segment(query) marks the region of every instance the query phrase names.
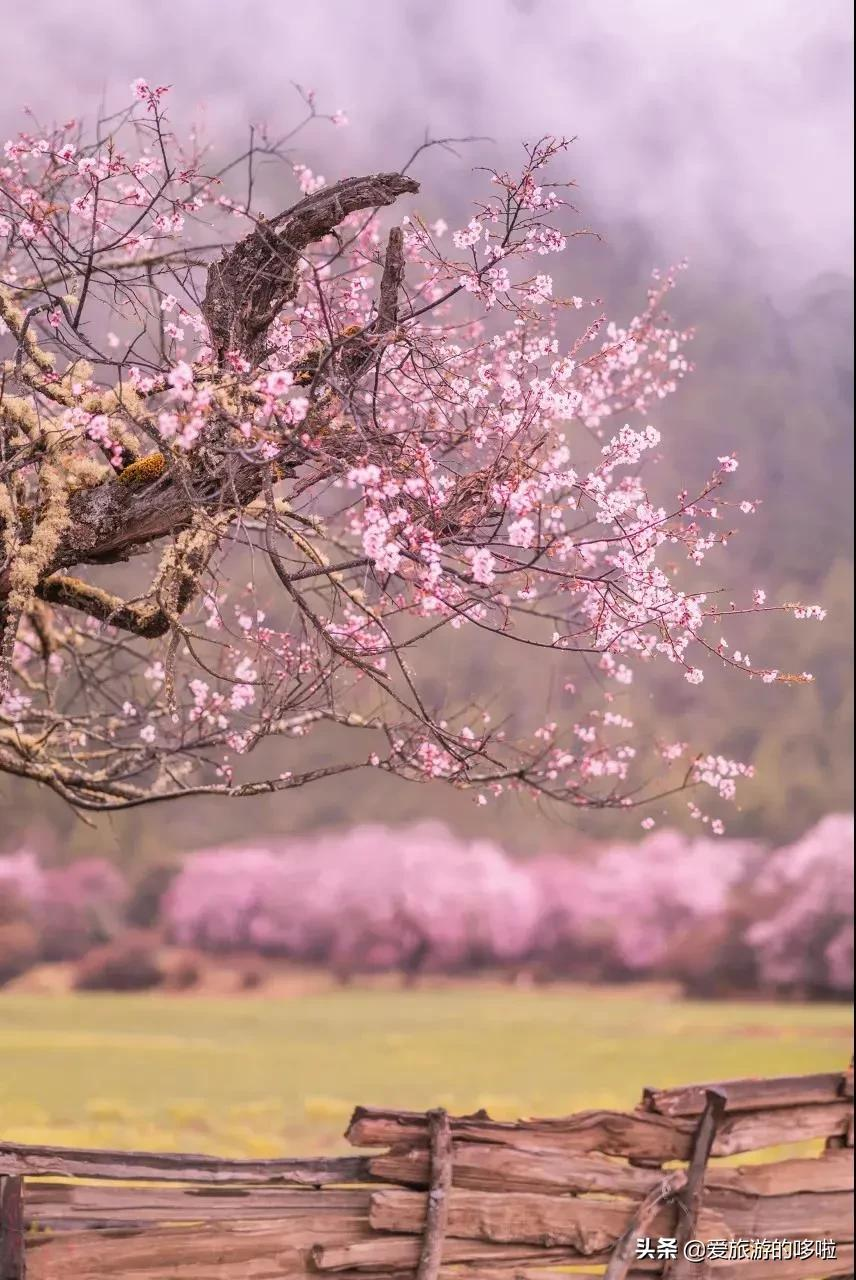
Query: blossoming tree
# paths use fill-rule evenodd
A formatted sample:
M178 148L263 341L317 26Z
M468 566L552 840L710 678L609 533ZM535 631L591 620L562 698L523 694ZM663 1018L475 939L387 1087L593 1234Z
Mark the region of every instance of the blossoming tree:
M372 766L406 779L441 778L485 801L509 788L585 806L624 806L699 784L728 799L747 766L679 743L637 743L617 696L640 665L662 661L695 685L713 660L761 681L804 679L752 664L722 637L723 616L767 607L763 597L728 603L693 576L710 548L726 541L732 505L722 492L736 458L712 458L709 476L665 505L651 498L640 473L662 444L646 415L687 373L686 334L673 328L661 309L675 273L656 278L640 314L624 327L608 324L593 302L556 296L548 264L567 249L568 186L551 178L567 144L548 137L526 148L521 173L494 172L463 230L422 219L410 170L348 178L330 185L289 159L288 140L257 133L241 159L213 174L195 138L183 146L166 122L163 88L136 82L134 104L87 134L75 121L9 141L0 173L0 422L0 771L42 783L82 810L107 810L188 795L242 796L297 787L320 777ZM437 705L425 686L423 660L439 630L483 632L518 645L524 662L559 654L576 707L570 723L497 724L477 705ZM266 740L301 737L328 723L340 727L323 766L253 770L253 750ZM303 194L287 211L265 218L256 195L260 160L283 163Z

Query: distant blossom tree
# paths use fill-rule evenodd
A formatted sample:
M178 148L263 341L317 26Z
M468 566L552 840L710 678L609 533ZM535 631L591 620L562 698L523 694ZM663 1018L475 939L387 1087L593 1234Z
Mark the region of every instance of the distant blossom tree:
M674 953L709 923L728 919L735 886L743 884L760 851L748 842L704 839L689 840L678 831L665 830L649 835L639 843L607 846L583 864L554 854L533 860L531 872L540 890L542 927L538 930L536 950L549 969L569 972L591 965L599 978L664 973Z
M521 172L489 174L488 190L464 228L427 224L413 202L420 186L408 172L350 177L329 186L289 158L290 139L255 130L246 154L214 174L194 135L184 145L163 114L166 88L134 83L134 104L99 123L91 138L75 120L44 130L36 125L7 144L0 169L0 771L47 786L79 809L95 812L190 795L246 796L302 786L316 778L372 767L408 780L442 779L483 802L511 789L580 806L631 806L692 786L729 800L750 767L681 743L638 744L616 695L651 661L698 685L711 661L766 682L809 679L753 663L722 636L727 616L769 608L762 593L734 603L691 578L713 546L725 543L733 503L722 486L739 463L720 455L707 478L665 504L651 498L639 471L662 441L646 414L676 388L688 369L687 334L672 327L662 310L675 273L657 276L639 314L623 327L607 323L593 302L556 297L548 266L567 246L567 185L550 178L567 144L549 137L527 146ZM516 642L526 662L548 651L566 658L576 709L570 723L494 724L484 708L429 697L420 658L439 630L469 629ZM298 739L325 724L341 729L323 764L254 770L252 754L266 740ZM281 214L265 217L257 197L260 163L279 162L303 197ZM409 210L382 237L379 211L407 197ZM802 617L821 616L816 606L780 605Z
M359 826L346 833L296 839L278 848L260 847L206 850L190 856L164 898L164 921L168 936L181 944L219 950L256 950L329 965L344 978L358 972L385 971L450 973L521 960L528 955L539 920L539 898L526 870L488 841L462 842L439 824L424 823L398 831L376 826Z
M4 903L16 902L37 931L41 956L49 960L77 958L95 943L107 940L122 927L129 890L124 878L115 866L103 858L91 857L81 859L64 867L43 868L32 850L24 849L13 854L0 857L0 912Z
M854 815L829 814L798 841L773 853L753 886L757 918L746 930L746 940L757 952L761 980L767 986L811 995L831 992L845 995L853 991L854 941L853 873Z

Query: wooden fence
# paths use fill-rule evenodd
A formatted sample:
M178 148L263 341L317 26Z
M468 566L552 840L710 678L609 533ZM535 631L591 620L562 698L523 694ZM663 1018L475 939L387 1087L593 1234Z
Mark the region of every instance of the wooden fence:
M207 1156L64 1149L0 1143L0 1280L98 1280L119 1276L135 1280L302 1280L328 1274L331 1280L561 1280L550 1272L621 1280L661 1275L672 1280L802 1280L853 1275L853 1066L847 1072L647 1090L634 1112L589 1111L558 1119L497 1122L482 1112L462 1117L357 1108L346 1134L351 1144L377 1153L315 1160L234 1161ZM821 1154L808 1157L772 1152L767 1163L721 1164L720 1158L816 1139Z

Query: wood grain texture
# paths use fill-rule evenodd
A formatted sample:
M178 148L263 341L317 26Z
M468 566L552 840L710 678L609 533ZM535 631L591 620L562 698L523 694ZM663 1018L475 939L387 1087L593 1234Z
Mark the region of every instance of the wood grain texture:
M628 1230L637 1212L637 1204L620 1198L564 1197L476 1192L453 1189L450 1197L448 1231L451 1237L480 1239L497 1243L526 1243L547 1246L569 1245L584 1254L609 1247ZM853 1240L852 1192L806 1193L777 1197L752 1197L728 1191L710 1191L704 1197L693 1236L698 1239L762 1238L833 1238L839 1241ZM425 1219L425 1194L386 1187L371 1194L369 1222L374 1229L398 1233L420 1233ZM675 1213L673 1209L660 1213L650 1235L674 1236Z
M250 1185L276 1183L310 1187L369 1180L371 1176L367 1160L360 1157L334 1157L310 1159L237 1160L197 1154L138 1152L106 1149L73 1149L41 1145L0 1143L0 1174L18 1174L30 1176L61 1176L128 1180Z
M422 1245L415 1280L437 1280L442 1258L443 1245L447 1231L452 1178L453 1148L448 1114L441 1108L428 1113L430 1167Z
M452 1185L473 1190L517 1192L534 1191L544 1194L590 1193L615 1194L635 1199L642 1198L663 1180L660 1170L636 1167L615 1158L596 1154L568 1154L552 1151L542 1152L497 1145L457 1142ZM769 1163L734 1167L708 1166L704 1185L750 1195L785 1195L797 1191L852 1191L854 1179L853 1152L835 1149L817 1158L797 1158ZM378 1180L417 1187L428 1185L428 1153L424 1147L399 1147L369 1159L369 1169Z
M772 1108L834 1102L844 1095L846 1075L840 1072L764 1079L742 1079L668 1089L644 1089L642 1105L645 1109L672 1116L699 1116L704 1112L707 1092L714 1088L726 1096L726 1112L763 1110Z
M345 1271L385 1273L406 1270L415 1273L422 1244L417 1234L376 1234L369 1239L345 1246L319 1246L312 1251L313 1264L317 1270L335 1272ZM582 1255L574 1248L557 1246L548 1248L525 1244L498 1244L483 1240L447 1238L443 1244L442 1261L445 1266L465 1265L512 1268L523 1262L548 1266L580 1261Z
M546 1248L568 1246L584 1256L610 1249L630 1226L637 1209L635 1202L614 1198L537 1196L533 1194L509 1195L453 1190L450 1196L447 1228L450 1237L488 1241L498 1244L532 1244ZM426 1198L423 1193L394 1189L383 1189L372 1194L369 1221L374 1229L398 1233L421 1232L425 1220ZM731 1233L722 1217L705 1207L698 1220L698 1239L728 1239ZM671 1235L675 1212L663 1208L651 1223L651 1235Z
M551 1151L567 1153L601 1153L624 1158L659 1162L686 1161L691 1157L696 1125L690 1117L673 1118L647 1111L628 1113L602 1110L582 1112L561 1119L502 1122L479 1117L451 1118L454 1141L502 1145L534 1151ZM714 1141L713 1156L734 1155L771 1146L846 1133L853 1106L845 1100L830 1103L727 1114ZM356 1147L375 1147L427 1143L427 1127L424 1115L411 1112L357 1108L345 1136Z

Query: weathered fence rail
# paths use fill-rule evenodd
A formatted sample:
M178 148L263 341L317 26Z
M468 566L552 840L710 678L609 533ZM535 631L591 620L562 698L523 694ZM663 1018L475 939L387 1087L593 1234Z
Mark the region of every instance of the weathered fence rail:
M853 1068L841 1073L647 1090L634 1112L588 1111L558 1119L498 1122L481 1113L460 1117L357 1108L346 1134L351 1144L376 1154L326 1159L243 1161L191 1155L65 1149L0 1143L0 1280L102 1280L119 1275L134 1280L275 1280L453 1280L551 1280L550 1270L573 1267L576 1280L605 1273L607 1280L644 1280L658 1274L673 1280L816 1280L853 1275ZM722 1165L718 1159L818 1139L824 1148L813 1156L771 1153L768 1162ZM699 1260L685 1256L685 1248L705 1251Z

